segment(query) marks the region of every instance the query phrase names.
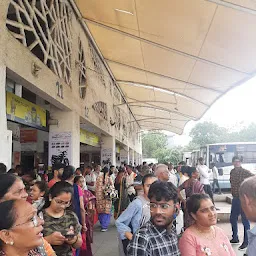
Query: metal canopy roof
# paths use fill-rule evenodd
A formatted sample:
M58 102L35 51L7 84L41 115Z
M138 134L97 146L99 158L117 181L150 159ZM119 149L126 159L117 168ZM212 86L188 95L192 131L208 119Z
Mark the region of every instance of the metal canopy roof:
M128 104L135 117L142 129L164 129L181 135L186 123L190 120L198 120L217 99L229 90L254 76L256 68L256 31L256 2L252 0L163 0L159 1L151 0L76 0L77 5L95 41L125 96Z

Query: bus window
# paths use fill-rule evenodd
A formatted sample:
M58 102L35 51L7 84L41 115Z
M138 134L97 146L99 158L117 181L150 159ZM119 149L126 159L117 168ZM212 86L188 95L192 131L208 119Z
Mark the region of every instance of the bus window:
M256 152L246 151L248 152L239 152L238 156L240 157L241 161L241 162L246 163L255 163L256 159Z
M233 152L222 152L220 153L216 153L216 162L221 163L232 163L232 158L234 157L235 153Z
M224 156L224 154L220 154L219 157L219 162L221 163L225 163Z

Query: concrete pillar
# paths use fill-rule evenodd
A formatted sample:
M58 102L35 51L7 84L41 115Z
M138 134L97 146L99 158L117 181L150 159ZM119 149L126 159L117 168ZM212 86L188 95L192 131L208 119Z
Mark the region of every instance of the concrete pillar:
M137 166L139 163L139 155L136 151L135 154L135 162Z
M131 155L130 161L133 166L134 164L135 158L135 154L134 150L130 149Z
M129 151L127 149L123 148L120 150L120 161L121 163L126 162L124 163L129 164Z
M50 125L49 142L49 166L51 166L52 155L60 155L57 151L56 146L64 146L57 150L60 152L66 151L66 157L64 157L69 159L69 164L74 166L76 168L80 166L80 118L78 114L74 111L65 112L54 108L55 109L51 109L51 120L56 123Z
M139 154L139 164L142 164L142 154Z
M6 93L5 89L6 81L6 68L7 67L2 64L0 64L0 162L4 163L7 167L7 169L10 169L12 164L12 132L7 129L6 107Z
M134 153L132 152L134 152L130 147L129 149L129 164L133 164L134 160Z
M130 153L130 149L128 145L127 147L127 164L130 164L130 157L131 159Z
M102 136L101 153L101 164L103 164L103 162L110 161L112 165L116 165L116 145L115 136Z

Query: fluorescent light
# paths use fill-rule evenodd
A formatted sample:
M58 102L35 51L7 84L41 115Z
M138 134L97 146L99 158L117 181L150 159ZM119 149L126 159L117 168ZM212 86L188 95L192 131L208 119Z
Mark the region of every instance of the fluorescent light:
M113 9L116 11L120 12L131 15L135 15L131 12L119 9Z

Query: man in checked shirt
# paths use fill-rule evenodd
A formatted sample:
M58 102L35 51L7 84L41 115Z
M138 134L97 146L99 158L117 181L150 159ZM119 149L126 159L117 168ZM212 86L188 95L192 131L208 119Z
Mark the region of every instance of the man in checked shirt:
M247 248L248 244L248 237L247 232L250 228L250 223L246 217L241 207L241 203L239 197L239 189L242 182L247 178L253 176L253 174L249 171L242 168L240 158L236 156L234 156L232 160L233 166L234 164L234 169L232 169L230 173L231 193L233 197L232 202L231 210L230 221L232 228L233 235L232 236L232 240L230 240L230 243L237 244L239 243L238 234L238 219L239 215L241 215L242 221L244 228L244 237L243 242L238 249L240 250L244 250Z
M127 256L181 256L178 247L178 239L177 234L173 231L172 226L172 222L176 217L179 211L179 204L177 203L178 199L176 187L171 183L159 181L156 181L151 185L149 190L148 197L150 200L150 204L151 220L137 230L127 248Z

